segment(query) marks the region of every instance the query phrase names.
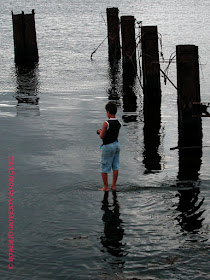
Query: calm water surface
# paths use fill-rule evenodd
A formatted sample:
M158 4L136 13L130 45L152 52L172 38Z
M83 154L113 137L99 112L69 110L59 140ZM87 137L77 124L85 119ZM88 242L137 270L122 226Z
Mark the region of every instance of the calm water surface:
M162 35L163 51L165 58L169 58L178 44L194 44L199 46L201 97L202 101L210 102L209 30L210 22L209 1L178 0L174 1L110 1L49 1L0 1L1 5L0 58L1 62L0 89L0 117L1 127L0 148L1 162L0 166L1 176L0 203L1 214L0 225L0 279L68 279L72 280L99 279L126 279L134 277L141 279L210 279L210 255L209 250L210 224L209 165L210 147L204 147L201 154L194 153L189 164L182 164L184 157L176 150L169 150L178 144L176 91L169 83L165 85L162 79L162 95L161 118L156 136L153 135L153 130L144 123L142 108L142 92L137 80L136 86L137 104L137 112L129 113L124 111L122 96L122 80L120 68L114 84L107 57L107 41L102 45L90 61L90 55L106 36L106 7L118 6L121 15L133 15L145 25L158 25L158 30ZM121 165L117 196L111 194L107 197L97 189L102 186L99 167L100 155L100 141L95 130L101 126L106 117L104 107L112 91L118 94L118 117L123 125L120 133L121 155ZM35 8L37 37L40 58L39 65L29 72L15 67L14 63L11 10L19 14L23 9L26 13ZM14 156L15 182L14 207L15 211L14 224L14 270L8 271L8 156ZM202 118L203 145L210 146L209 118ZM176 85L176 66L173 62L169 69L169 75ZM29 103L23 103L29 95ZM179 177L181 173L188 174L184 177ZM161 68L165 69L166 65L161 63ZM128 122L130 116L134 119Z

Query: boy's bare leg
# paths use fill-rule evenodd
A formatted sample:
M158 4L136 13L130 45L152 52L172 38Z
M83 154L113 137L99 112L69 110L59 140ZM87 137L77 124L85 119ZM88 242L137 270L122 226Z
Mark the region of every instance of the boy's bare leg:
M100 190L105 191L109 191L108 182L108 174L106 173L101 173L103 182L104 183L104 187L99 189Z
M118 170L113 170L113 178L112 185L111 186L112 190L116 190L116 184L118 176Z

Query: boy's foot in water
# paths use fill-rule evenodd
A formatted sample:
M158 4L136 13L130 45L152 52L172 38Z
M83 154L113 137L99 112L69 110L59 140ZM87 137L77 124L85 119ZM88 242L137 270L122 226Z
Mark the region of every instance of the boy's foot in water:
M109 191L109 188L103 187L104 188L99 188L99 190L104 191Z
M116 191L116 186L111 185L111 187L112 191Z

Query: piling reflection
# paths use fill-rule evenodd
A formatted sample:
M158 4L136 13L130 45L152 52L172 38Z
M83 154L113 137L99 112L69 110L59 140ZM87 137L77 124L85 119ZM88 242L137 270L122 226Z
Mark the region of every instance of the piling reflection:
M123 72L123 111L126 112L133 112L135 113L137 109L137 100L136 95L134 90L136 77L135 73L133 72L132 71L127 73L126 69L124 67ZM131 116L131 121L133 121L133 116ZM134 115L135 117L135 114Z
M122 116L124 121L128 123L129 122L135 122L137 119L137 115L136 113L137 109L137 105L136 88L135 90L136 82L136 68L134 64L133 66L133 61L124 59L123 64L123 90L122 94L123 100L123 112L126 113Z
M179 148L179 169L178 180L198 180L201 163L202 153L202 123L200 118L187 117L183 118L179 117L179 126L178 124L179 136L178 146Z
M38 64L34 63L32 64L20 65L16 65L15 72L16 70L16 81L17 85L16 92L16 98L18 102L17 107L17 112L18 114L24 111L25 110L32 110L38 114L39 114L39 106L38 108L39 100L38 94L39 86L39 79Z
M144 101L144 130L143 128L144 134L144 143L143 162L145 166L145 174L159 171L162 169L161 162L161 155L159 151L159 147L161 143L161 136L160 132L161 126L161 116L160 105L152 104L148 104Z
M196 119L193 118L190 120L179 121L179 164L178 181L177 185L180 190L178 192L179 201L178 203L177 210L181 212L178 216L177 219L182 230L195 233L198 232L202 225L203 220L202 215L205 210L201 209L205 198L199 198L200 190L197 184L195 187L196 181L198 185L199 173L202 162L202 124L200 118Z
M120 98L120 90L121 92L120 85L120 71L119 60L109 60L109 74L110 86L108 90L108 99L111 100L119 100Z
M136 113L137 107L137 99L135 91L136 74L136 59L135 52L132 51L132 55L128 57L128 51L124 55L122 61L122 67L120 66L121 62L120 56L115 55L109 56L109 72L110 86L108 90L108 100L119 100L122 95L123 102L123 111L130 114L126 114L122 117L126 122L130 122L136 121L137 117ZM125 44L124 49L129 44ZM120 77L122 72L122 78Z
M200 189L198 188L193 187L193 183L188 183L187 186L192 188L188 190L180 190L178 194L179 200L179 202L177 208L178 211L181 212L178 216L177 219L183 231L193 232L194 233L198 232L202 225L204 218L202 218L202 214L203 214L205 210L202 210L201 207L203 205L204 199L203 197L199 202L199 197Z
M118 203L116 192L113 192L113 205L109 205L108 199L109 193L105 191L104 197L102 203L102 208L101 208L104 212L102 219L104 223L104 234L101 238L101 242L102 244L112 256L116 257L123 257L125 253L124 252L124 248L125 244L122 243L123 238L124 234L124 230L122 226L122 221L120 218L120 211L119 201ZM117 264L122 266L125 263L120 258L117 260Z

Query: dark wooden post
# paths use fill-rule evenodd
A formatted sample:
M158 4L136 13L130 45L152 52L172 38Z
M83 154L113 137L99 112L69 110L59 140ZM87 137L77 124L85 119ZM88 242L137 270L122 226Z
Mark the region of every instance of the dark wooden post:
M157 26L142 26L141 29L142 53L142 59L143 81L144 105L144 158L143 163L145 164L146 172L147 173L153 172L161 170L161 156L159 153L160 138L161 116L160 108L161 106L161 97L160 74L159 56L158 47L158 35Z
M198 51L198 47L194 45L176 45L177 65L177 78L178 100L178 106L179 116L180 120L192 119L193 106L193 102L200 102L200 93L199 72Z
M178 108L178 117L179 139L179 172L178 176L179 180L197 180L199 175L199 171L201 163L202 151L202 123L200 117L193 117L193 102L200 102L200 95L199 72L198 51L198 47L194 45L176 45L177 67L177 86L178 94L177 98Z
M160 72L159 55L158 48L158 35L157 26L142 26L141 30L142 46L142 58L143 80L144 103L145 103L147 107L153 104L159 106L160 106L161 100L161 95Z
M108 8L106 9L107 15L107 27L108 37L109 55L109 60L111 61L115 60L119 60L121 57L120 40L119 35L119 18L118 14L119 12L118 8L112 7L114 8Z
M180 45L176 47L177 63L177 83L178 95L177 99L178 107L179 134L179 146L201 146L202 132L202 128L201 119L198 117L193 117L193 102L200 102L200 95L199 72L198 51L198 47L194 45Z
M12 11L13 30L14 46L15 58L15 62L18 64L29 63L38 62L39 59L38 54L36 35L35 23L34 10L32 10L32 14L24 14L24 12L21 13L23 14L14 15Z
M133 73L136 74L136 65L137 67L136 58L136 49L135 30L135 18L132 16L122 16L121 19L121 26L122 42L122 46L123 64L124 68L129 68L130 71L131 69Z
M136 54L135 28L135 18L132 16L122 16L121 19L121 27L122 45L123 67L123 97L124 111L131 112L136 111L136 96L134 92L134 87L135 79L137 71Z

